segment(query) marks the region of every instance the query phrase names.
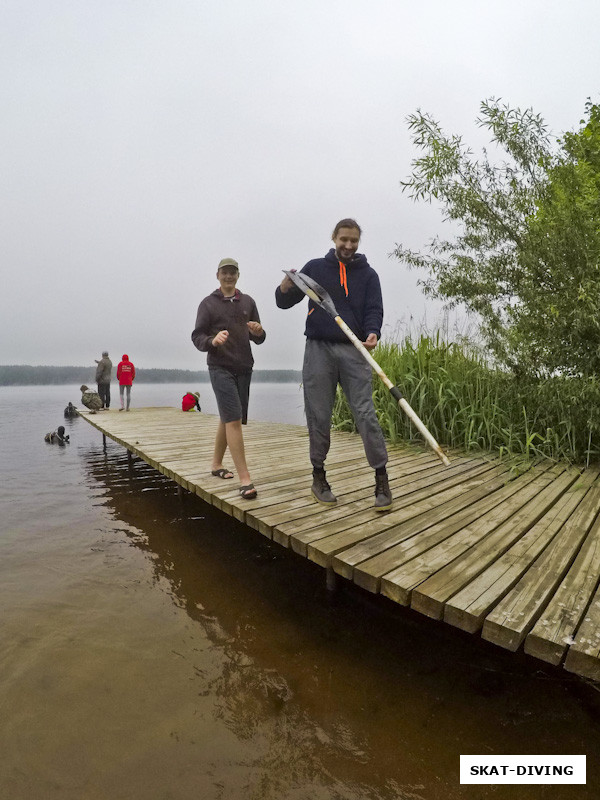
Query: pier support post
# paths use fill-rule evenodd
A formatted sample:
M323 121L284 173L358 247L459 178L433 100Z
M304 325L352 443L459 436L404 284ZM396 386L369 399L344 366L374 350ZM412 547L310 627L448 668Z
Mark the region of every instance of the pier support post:
M177 496L180 503L183 503L184 499L184 492L183 487L179 484L177 484Z
M103 444L103 450L106 451L106 444L107 444L106 440L106 436L103 432L102 436Z
M326 587L328 591L333 592L337 589L337 576L332 567L328 566L326 569Z

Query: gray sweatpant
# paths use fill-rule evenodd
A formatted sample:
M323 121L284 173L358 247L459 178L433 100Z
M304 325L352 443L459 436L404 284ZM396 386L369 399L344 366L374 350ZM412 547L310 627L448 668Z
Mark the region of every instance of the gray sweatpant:
M303 367L303 381L305 409L309 434L310 457L313 467L322 467L329 452L331 419L337 384L341 385L352 411L357 428L362 438L367 460L373 469L385 467L388 457L384 437L377 419L372 397L372 369L351 343L336 343L320 340L307 339Z

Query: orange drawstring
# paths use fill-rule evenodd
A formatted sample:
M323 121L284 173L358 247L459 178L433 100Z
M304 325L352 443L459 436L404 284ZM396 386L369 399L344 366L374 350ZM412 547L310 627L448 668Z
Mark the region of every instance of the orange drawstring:
M346 296L348 296L347 278L346 269L346 265L341 261L339 261L340 273L340 285L344 288Z

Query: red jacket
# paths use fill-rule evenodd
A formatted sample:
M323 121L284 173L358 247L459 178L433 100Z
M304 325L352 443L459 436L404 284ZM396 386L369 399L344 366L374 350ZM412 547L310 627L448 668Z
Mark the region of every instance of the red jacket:
M131 385L135 377L135 368L133 363L129 359L128 355L124 354L117 368L117 378L120 385L129 386Z
M200 408L198 396L194 393L188 392L182 399L182 411L190 411L196 408L200 411Z

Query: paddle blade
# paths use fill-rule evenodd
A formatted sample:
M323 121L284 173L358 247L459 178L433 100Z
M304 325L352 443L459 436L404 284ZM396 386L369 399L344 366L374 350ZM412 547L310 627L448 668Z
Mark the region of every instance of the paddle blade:
M324 288L313 279L302 273L293 271L283 270L286 275L291 279L294 284L317 304L323 308L334 318L339 315L331 298Z

